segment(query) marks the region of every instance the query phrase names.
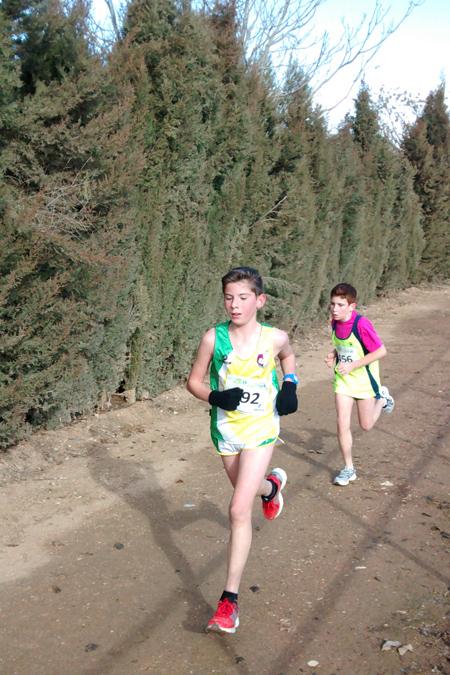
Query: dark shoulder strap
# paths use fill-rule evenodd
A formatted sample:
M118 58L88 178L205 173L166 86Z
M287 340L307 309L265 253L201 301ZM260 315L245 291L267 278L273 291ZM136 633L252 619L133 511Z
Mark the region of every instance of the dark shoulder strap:
M364 353L366 356L369 352L365 346L360 336L360 334L358 328L358 324L360 320L363 317L359 314L356 316L353 324L352 331L355 336L360 343Z

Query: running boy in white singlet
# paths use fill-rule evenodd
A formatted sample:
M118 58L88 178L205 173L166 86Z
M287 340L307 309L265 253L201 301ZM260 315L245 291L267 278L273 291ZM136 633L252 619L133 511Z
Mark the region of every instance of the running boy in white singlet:
M226 582L216 613L207 626L208 631L234 633L239 624L238 609L238 589L250 550L252 534L251 516L254 498L261 495L264 516L272 521L280 514L283 507L282 490L286 483L286 472L276 468L265 478L275 445L282 442L279 438L279 416L295 412L297 408L295 358L286 332L257 322L257 310L263 307L266 299L260 274L250 267L238 267L227 273L222 279L225 307L230 320L207 331L203 337L187 383L187 388L194 396L211 404L211 437L217 451L221 456L228 477L234 489L229 508L229 515L231 531L228 547L228 558ZM284 377L280 391L275 369L275 357L278 357ZM210 366L210 387L203 382Z
M325 357L325 363L330 367L335 366L335 400L337 415L337 428L338 440L345 466L334 480L334 484L345 486L356 479L356 471L353 464L352 451L351 414L355 399L361 429L368 431L374 426L382 411L389 413L394 409L394 400L389 394L388 388L380 385L379 365L378 360L386 355L387 351L374 329L370 321L355 311L357 295L354 287L346 283L341 283L333 288L330 295L330 308L332 319L333 342L336 348Z

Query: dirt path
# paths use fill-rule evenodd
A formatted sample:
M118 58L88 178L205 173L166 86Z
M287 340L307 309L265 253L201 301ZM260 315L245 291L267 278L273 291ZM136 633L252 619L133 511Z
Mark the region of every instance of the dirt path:
M38 434L0 458L2 530L0 540L0 673L10 675L136 675L144 673L175 675L287 675L305 673L320 675L450 674L450 482L449 445L450 389L449 384L450 286L406 290L365 309L390 351L382 363L383 381L396 397L395 413L384 416L371 434L354 433L358 481L343 489L330 484L341 463L336 443L331 374L322 362L331 342L326 324L297 345L300 379L300 412L283 420L284 445L273 460L288 473L284 514L273 523L264 520L258 503L254 506L254 545L240 592L241 625L235 636L206 635L204 629L223 586L228 533L227 508L230 492L220 462L211 449L208 433L208 408L179 387L155 399L84 420L66 429ZM394 640L413 647L402 656L396 649L381 651L383 640Z

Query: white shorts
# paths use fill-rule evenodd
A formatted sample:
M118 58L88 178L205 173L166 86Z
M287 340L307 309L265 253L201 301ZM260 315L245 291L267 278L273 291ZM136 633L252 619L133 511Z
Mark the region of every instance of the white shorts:
M212 439L218 453L223 456L231 456L240 454L242 450L249 449L258 448L270 445L283 445L284 441L278 437L274 439L270 439L258 445L252 444L243 444L228 442L213 438Z

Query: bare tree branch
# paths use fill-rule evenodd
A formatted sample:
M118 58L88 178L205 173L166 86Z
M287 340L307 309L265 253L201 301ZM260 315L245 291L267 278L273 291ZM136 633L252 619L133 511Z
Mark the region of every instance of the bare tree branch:
M397 21L387 22L391 7L384 9L380 0L375 0L371 15L364 14L358 26L351 26L343 17L341 37L333 43L327 30L318 35L314 21L319 7L325 4L327 0L236 0L236 10L240 37L248 63L264 70L272 64L277 72L284 71L293 61L297 61L305 73L308 84L315 93L330 81L339 71L350 66L358 65L350 90L389 36L399 28L415 8L423 4L426 0L410 0L402 17Z
M91 160L87 160L85 164L77 174L67 181L49 181L48 185L40 191L33 208L33 216L30 220L36 229L44 233L69 235L74 238L79 239L92 228L96 221L95 215L92 210L91 203L92 191L95 174L87 176L82 172ZM29 205L26 199L19 207L23 209Z
M383 133L395 146L400 147L403 138L410 124L414 122L423 110L425 100L419 97L415 97L410 93L399 89L391 90L387 90L382 87L377 100L376 105L379 115L380 122Z
M117 41L120 41L121 36L118 24L116 11L112 0L105 0L109 13L113 30Z
M249 230L257 225L261 225L268 222L274 222L269 220L268 216L274 214L278 215L278 212L281 207L282 203L288 198L286 194L282 199L277 202L273 207L259 218L253 223L249 226Z
M104 0L107 11L103 17L100 9L100 5L96 5L98 12L93 11L94 4L92 2L90 6L91 9L89 19L90 38L92 39L96 49L101 53L105 53L110 52L116 43L122 39L121 28L124 8L117 9L113 0Z

